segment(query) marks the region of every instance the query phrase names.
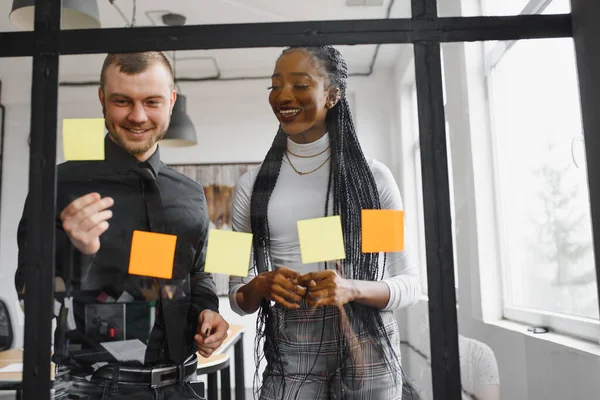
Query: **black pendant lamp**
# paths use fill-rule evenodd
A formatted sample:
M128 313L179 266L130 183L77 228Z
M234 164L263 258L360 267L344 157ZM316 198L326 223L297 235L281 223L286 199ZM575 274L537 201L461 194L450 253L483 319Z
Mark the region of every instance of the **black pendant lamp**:
M193 146L197 144L196 131L192 122L187 113L187 97L180 93L179 89L176 83L176 52L173 52L173 74L178 92L175 104L172 113L170 124L168 129L160 144L166 147L180 147ZM162 16L163 23L167 26L184 26L186 18L183 14L167 13Z
M197 144L196 131L193 124L186 111L187 107L187 97L181 94L178 94L173 110L169 127L164 137L160 142L161 145L167 147L178 147L193 146Z
M62 0L63 5L61 23L61 29L89 29L100 28L100 22L98 5L96 0ZM25 30L33 30L34 24L34 10L35 0L13 0L12 9L9 18L14 25Z

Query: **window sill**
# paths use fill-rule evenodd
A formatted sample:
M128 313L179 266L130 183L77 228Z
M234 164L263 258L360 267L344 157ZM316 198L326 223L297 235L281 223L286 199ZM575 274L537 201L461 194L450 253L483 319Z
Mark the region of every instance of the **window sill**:
M596 356L600 356L600 343L572 337L567 335L551 332L540 334L534 334L526 330L531 326L524 324L504 319L502 320L485 322L486 324L512 331L517 332L536 339L543 340L574 349Z

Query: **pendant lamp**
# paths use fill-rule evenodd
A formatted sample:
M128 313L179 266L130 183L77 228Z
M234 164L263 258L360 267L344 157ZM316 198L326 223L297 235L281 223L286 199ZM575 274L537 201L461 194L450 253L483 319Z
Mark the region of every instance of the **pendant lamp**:
M100 28L100 22L98 5L96 0L62 0L63 5L61 23L61 29L89 29ZM34 24L34 10L35 0L13 0L12 9L9 18L14 25L25 30L33 30Z
M164 137L160 142L161 146L170 147L178 147L193 146L197 144L196 131L193 124L186 111L187 107L187 97L181 94L178 94L173 110L169 127Z

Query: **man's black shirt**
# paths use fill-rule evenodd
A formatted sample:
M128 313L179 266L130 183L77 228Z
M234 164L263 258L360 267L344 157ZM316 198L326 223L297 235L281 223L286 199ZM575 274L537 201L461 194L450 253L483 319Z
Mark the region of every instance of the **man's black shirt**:
M67 335L70 343L83 344L83 349L102 350L98 340L89 334L90 306L100 302L108 296L115 299L126 292L135 299L131 304L156 304L157 313L150 336L134 335L137 328L130 311L128 323L129 333L120 339L138 338L148 345L144 364L171 362L182 363L181 354L188 356L195 352L194 336L199 313L206 309L218 311L218 300L214 283L209 274L203 272L209 221L204 193L200 185L163 164L158 150L143 164L112 141L107 135L105 139L105 161L73 161L58 165L56 220L56 276L62 278L73 297L77 329ZM103 197L112 197L114 201L109 227L100 237L101 248L94 256L85 256L74 249L62 227L60 214L72 201L91 192L97 192ZM151 231L149 217L160 214L165 219L159 226L160 232L177 236L172 280L131 275L128 271L133 230ZM27 200L18 231L19 258L15 280L17 291L22 292L25 281L25 271L29 266L27 247ZM147 184L139 170L144 167L149 169L159 191L163 212L153 210L144 188ZM55 351L64 344L55 342Z

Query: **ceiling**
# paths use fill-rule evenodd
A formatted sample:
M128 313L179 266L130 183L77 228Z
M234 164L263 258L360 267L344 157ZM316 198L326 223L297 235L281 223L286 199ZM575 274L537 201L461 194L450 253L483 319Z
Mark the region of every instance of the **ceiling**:
M221 24L260 22L280 22L313 20L376 19L385 18L389 7L391 18L404 18L410 16L410 0L380 0L381 5L347 6L346 2L357 2L348 0L172 0L168 2L161 0L98 0L101 28L116 28L130 26L133 20L134 26L164 26L161 16L169 12L183 14L186 18L186 25ZM197 78L207 78L214 77L218 74L224 78L269 76L281 49L271 48L260 48L256 49L240 49L181 51L176 54L176 72L178 77ZM75 55L61 57L60 68L61 81L82 81L97 80L104 55ZM357 74L368 73L377 45L359 45L357 46L338 46L348 64L350 73ZM394 65L402 45L381 45L376 60L375 69L388 68ZM12 0L0 0L0 32L20 30L10 22L8 17L12 4Z

